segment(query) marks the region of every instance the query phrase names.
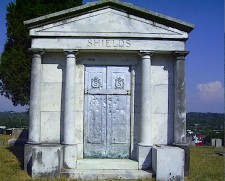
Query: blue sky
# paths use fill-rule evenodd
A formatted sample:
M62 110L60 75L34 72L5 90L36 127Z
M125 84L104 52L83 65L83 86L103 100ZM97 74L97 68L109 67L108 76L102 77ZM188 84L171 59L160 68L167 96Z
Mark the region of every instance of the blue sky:
M135 5L175 18L194 24L195 28L190 34L187 43L187 49L191 52L186 58L186 84L187 106L187 112L224 112L224 2L220 0L149 0L126 0L126 2L132 3ZM5 23L6 6L12 0L0 0L0 23L1 27L0 36L0 51L2 53L6 39L6 21ZM27 108L18 107L14 107L10 101L0 96L0 111L7 111L11 110L18 111L23 111ZM82 2L93 2L93 0L85 0Z

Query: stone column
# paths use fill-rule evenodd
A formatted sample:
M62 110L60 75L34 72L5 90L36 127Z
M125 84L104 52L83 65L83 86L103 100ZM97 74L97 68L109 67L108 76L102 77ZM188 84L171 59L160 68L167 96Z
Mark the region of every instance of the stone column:
M141 59L142 57L141 64L141 77L142 81L141 88L141 117L140 128L139 133L140 131L139 140L139 145L144 145L148 146L153 145L152 134L151 129L152 129L151 110L151 55L154 53L150 51L141 51Z
M185 84L185 56L190 52L186 51L177 51L173 54L175 59L174 70L174 74L175 94L175 102L174 123L174 146L184 149L185 155L184 175L187 176L189 175L190 159L190 146L186 144L186 105Z
M140 51L141 58L141 77L142 81L141 88L141 119L139 125L139 142L138 151L139 169L150 169L151 165L151 148L153 144L152 134L152 130L151 109L151 61L151 57L153 53L153 51Z
M44 52L40 50L38 51L34 51L33 53L31 71L31 77L30 96L30 101L29 120L29 130L28 143L31 144L40 144L41 118L40 107L41 101L40 103L41 97L41 57L43 53Z
M174 77L175 91L175 104L174 123L174 143L177 144L185 144L186 142L186 104L185 85L185 56L190 52L184 51L176 51L178 52L174 52L175 60L175 67L174 71L175 79Z
M76 56L79 52L76 50L65 50L66 58L65 82L65 89L64 112L64 142L63 140L64 148L64 168L67 168L72 169L76 167L76 152L75 133L75 110L76 112L75 105L75 89L76 91L75 82L76 62Z

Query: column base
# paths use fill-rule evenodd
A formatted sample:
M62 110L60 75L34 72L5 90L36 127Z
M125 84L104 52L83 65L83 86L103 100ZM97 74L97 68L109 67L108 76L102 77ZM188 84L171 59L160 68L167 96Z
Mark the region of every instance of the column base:
M138 145L138 151L137 155L138 159L138 166L139 170L151 170L152 166L152 146L140 145Z
M75 169L77 166L77 145L64 145L63 148L63 169Z
M41 143L42 142L37 142L27 141L27 144L36 145L40 145Z
M32 148L37 145L29 144L25 144L24 149L24 169L29 175L33 174L31 173L32 167Z
M25 146L24 157L24 168L27 172L32 178L59 178L62 166L62 145L55 144L37 145L26 144Z

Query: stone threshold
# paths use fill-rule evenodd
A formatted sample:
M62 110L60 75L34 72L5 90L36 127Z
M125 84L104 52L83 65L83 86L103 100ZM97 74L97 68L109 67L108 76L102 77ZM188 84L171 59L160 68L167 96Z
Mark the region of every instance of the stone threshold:
M133 160L127 159L79 159L81 160L77 160L77 169L86 170L86 169L91 170L138 170L138 162Z
M93 170L95 169L87 170L82 170L76 169L72 170L63 170L61 173L61 177L68 177L73 179L86 180L98 180L117 179L151 179L153 175L154 174L150 171L138 170Z

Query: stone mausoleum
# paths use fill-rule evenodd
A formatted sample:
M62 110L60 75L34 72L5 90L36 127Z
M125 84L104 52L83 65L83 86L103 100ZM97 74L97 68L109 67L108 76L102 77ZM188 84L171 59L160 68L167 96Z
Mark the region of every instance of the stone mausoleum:
M81 179L103 179L118 178L127 179L150 178L155 175L158 180L165 180L172 179L183 180L185 172L187 172L189 159L186 143L185 75L185 57L188 53L185 46L189 34L193 29L193 25L161 14L137 7L129 3L113 0L101 0L26 21L24 23L29 29L29 34L32 40L30 51L33 53L31 79L29 137L25 149L25 169L33 177L49 177L53 178L64 176Z

